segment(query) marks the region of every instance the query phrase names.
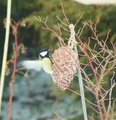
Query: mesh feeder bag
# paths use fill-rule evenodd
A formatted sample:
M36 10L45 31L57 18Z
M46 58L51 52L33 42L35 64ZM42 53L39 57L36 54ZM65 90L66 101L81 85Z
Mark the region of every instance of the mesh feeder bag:
M56 82L58 86L62 91L68 88L69 85L73 79L76 72L77 66L77 55L75 51L71 48L67 46L63 47L65 46L61 47L55 50L52 56L53 66L54 76L56 80Z

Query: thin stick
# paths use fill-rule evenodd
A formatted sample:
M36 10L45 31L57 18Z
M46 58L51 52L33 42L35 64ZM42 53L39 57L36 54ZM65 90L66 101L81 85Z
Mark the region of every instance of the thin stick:
M86 105L84 91L83 83L81 71L82 70L78 69L78 75L79 83L81 98L82 106L84 118L84 120L88 120L87 115ZM76 43L75 32L74 28L75 28L73 24L70 24L69 27L71 35L70 33L70 39L68 40L73 40L71 42L75 41ZM73 42L74 47L73 45L75 51L77 54L78 56L77 44L74 44ZM78 57L78 61L79 63L79 59Z
M66 120L60 116L56 111L55 114L57 116L59 116L57 117L61 120Z
M1 113L2 99L4 84L5 75L5 71L7 56L8 48L9 38L10 24L11 9L11 4L12 0L7 0L7 13L6 26L6 27L5 41L4 48L3 58L2 63L3 61L2 66L1 78L0 85L0 113Z
M115 82L113 80L115 73L114 71L112 78L111 79L111 88L109 94L109 99L108 110L108 114L106 115L106 119L108 119L110 113L111 105L111 98L113 89L116 85L116 83L112 83Z
M69 20L64 10L64 6L62 2L62 0L60 0L60 3L62 8L62 12L64 16L66 22L69 24Z

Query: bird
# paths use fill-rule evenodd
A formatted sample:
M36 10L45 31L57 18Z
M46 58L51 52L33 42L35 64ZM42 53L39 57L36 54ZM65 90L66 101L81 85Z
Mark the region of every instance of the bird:
M39 53L39 59L37 60L25 60L20 62L20 65L24 67L29 70L32 69L33 69L39 72L42 68L46 73L50 74L52 78L54 83L56 83L56 81L53 74L52 61L49 55L50 51L49 49L43 48Z

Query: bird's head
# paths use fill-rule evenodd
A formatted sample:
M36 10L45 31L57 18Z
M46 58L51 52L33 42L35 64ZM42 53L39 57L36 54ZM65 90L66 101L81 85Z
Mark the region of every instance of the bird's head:
M48 57L49 59L49 51L51 51L45 48L43 49L39 52L39 57L42 58Z

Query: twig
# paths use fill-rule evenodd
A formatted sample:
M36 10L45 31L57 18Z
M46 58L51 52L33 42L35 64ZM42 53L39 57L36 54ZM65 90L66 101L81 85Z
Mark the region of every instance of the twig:
M73 90L69 88L66 89L80 96L80 94Z
M13 62L13 72L11 78L10 85L9 83L10 87L10 96L8 104L8 120L11 120L12 106L12 102L14 94L13 86L15 81L15 75L17 71L16 66L17 61L19 53L18 46L18 41L17 34L18 28L20 21L16 23L15 21L13 26L12 24L14 38L15 42L14 51L14 57L15 55Z
M62 8L62 12L66 21L68 24L69 26L70 23L68 18L64 10L64 6L63 5L62 0L60 0L60 3Z
M80 37L76 35L77 38L81 44L82 47L84 52L88 59L89 60L90 66L93 72L97 83L98 83L98 78L96 74L95 70L92 63L91 64L91 59L84 44L80 38L78 38ZM101 106L99 102L97 102L98 106L98 108L100 115L100 119L103 120L103 117L102 110ZM97 101L99 101L98 91L97 90L95 96Z
M112 91L113 89L116 85L116 83L112 83L114 82L113 77L114 79L115 72L114 72L112 77L111 80L111 87L109 95L109 100L108 109L108 113L106 117L108 119L109 114L111 107L111 101Z
M6 62L7 58L7 54L8 48L9 38L10 24L11 8L11 4L12 0L8 0L7 3L7 15L6 26L6 30L5 41L4 48L3 59L2 63L3 61L2 66L1 78L0 89L0 114L1 112L2 102L3 90L4 86L5 72Z
M60 116L56 111L55 114L57 116L59 116L57 117L61 120L66 120Z
M84 14L83 12L82 14L78 20L76 22L74 26L76 26L83 16Z
M38 17L38 18L35 16L34 16L36 20L37 20L45 25L45 27L46 28L42 27L44 29L46 29L52 32L54 36L56 36L61 43L61 44L65 45L63 38L59 35L58 36L57 32L49 27L46 20L44 21L40 18L42 17Z
M63 22L59 17L59 16L56 15L57 19L64 25L68 27L68 25Z

